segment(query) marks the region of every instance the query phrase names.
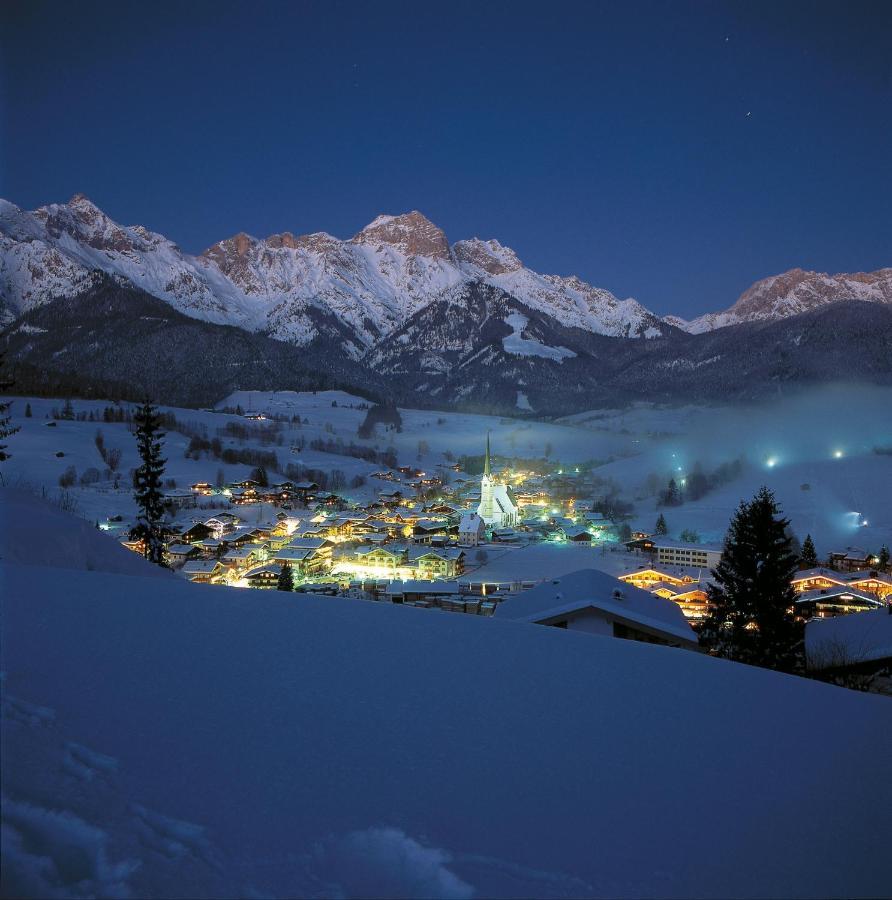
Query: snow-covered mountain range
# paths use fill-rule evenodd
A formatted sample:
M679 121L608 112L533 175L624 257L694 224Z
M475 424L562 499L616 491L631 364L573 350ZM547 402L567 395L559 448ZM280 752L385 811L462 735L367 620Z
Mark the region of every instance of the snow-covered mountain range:
M74 295L90 284L93 271L101 270L124 278L190 316L219 324L231 324L303 346L324 335L337 338L348 355L358 360L379 340L402 326L420 309L463 285L478 281L496 286L565 326L616 337L658 337L672 328L632 299L622 300L575 277L541 275L523 266L513 251L492 240L470 239L450 245L443 231L418 212L377 218L348 241L323 233L296 236L288 232L260 239L241 233L215 244L197 257L185 253L170 240L141 226L122 227L80 194L66 204L55 204L27 212L6 201L0 201L0 293L9 319L61 296Z
M418 212L378 217L348 241L323 233L296 236L288 232L261 239L240 233L192 257L168 239L141 226L121 227L82 195L29 212L0 199L0 323L5 351L34 390L60 390L75 376L84 390L177 396L184 402L211 403L213 389L352 385L413 403L472 404L488 409L576 410L607 399L757 397L779 385L829 381L844 374L874 383L890 383L892 371L887 349L892 331L892 267L872 273L834 276L796 270L755 283L729 310L688 320L654 315L633 299L623 300L574 276L542 275L524 266L514 251L493 240L468 239L450 244L442 230Z
M795 268L785 273L760 280L743 293L733 306L723 312L706 314L689 321L668 315L664 320L691 333L700 333L747 322L771 321L786 318L840 301L861 301L892 304L892 268L885 268L869 273L840 274L832 275Z

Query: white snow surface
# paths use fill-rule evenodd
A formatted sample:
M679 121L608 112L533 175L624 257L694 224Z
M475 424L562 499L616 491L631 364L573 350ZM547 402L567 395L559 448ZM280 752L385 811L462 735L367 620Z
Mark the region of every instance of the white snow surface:
M892 755L892 707L887 700L682 651L531 625L344 599L209 587L173 580L2 563L3 895L46 896L573 897L880 896L888 890L888 867L872 841L839 841L840 833L883 834L892 792L884 767L851 763ZM46 537L57 541L67 526L57 521Z
M535 356L550 359L560 363L565 359L575 357L576 353L564 347L551 347L533 339L523 337L523 331L530 321L522 313L512 312L504 320L512 329L512 334L503 338L503 349L508 353L520 356Z

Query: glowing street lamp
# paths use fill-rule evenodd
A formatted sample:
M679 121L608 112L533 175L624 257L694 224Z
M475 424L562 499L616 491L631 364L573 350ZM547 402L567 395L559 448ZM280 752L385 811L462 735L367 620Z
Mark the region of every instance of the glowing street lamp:
M833 456L834 458L838 459L842 458L844 454L842 450L838 449L834 451Z

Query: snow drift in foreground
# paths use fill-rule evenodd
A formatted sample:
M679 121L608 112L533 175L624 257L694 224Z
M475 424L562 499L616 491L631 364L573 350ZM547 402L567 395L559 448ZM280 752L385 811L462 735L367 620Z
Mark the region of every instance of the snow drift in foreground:
M890 883L883 845L892 790L883 760L892 757L892 705L889 700L710 659L699 654L525 624L341 599L208 587L150 577L5 564L0 567L2 604L3 896L388 896L457 898L498 896L872 896L888 894Z

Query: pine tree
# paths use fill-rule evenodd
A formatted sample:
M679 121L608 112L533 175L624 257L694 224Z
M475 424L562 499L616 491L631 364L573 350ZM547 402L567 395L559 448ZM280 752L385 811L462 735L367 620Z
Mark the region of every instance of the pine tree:
M655 534L658 536L664 536L668 534L668 529L666 521L662 512L658 517L655 527Z
M277 589L281 591L294 591L294 584L292 568L288 562L283 563L278 579Z
M11 401L0 402L0 462L10 458L11 454L7 452L7 445L1 442L16 433L20 427L11 425ZM3 361L3 354L0 352L0 392L5 391L14 386L15 382L13 378L7 378L2 375Z
M25 412L25 417L30 418L33 416L32 409L30 403L26 403Z
M888 568L890 560L890 554L888 546L884 544L881 548L878 559L878 568L884 571Z
M802 546L800 557L800 563L803 568L813 568L818 566L818 560L815 547L811 535L808 533Z
M790 671L796 667L799 636L792 612L795 596L791 581L798 565L787 531L789 520L782 518L773 493L763 486L750 502L742 501L731 521L719 564L712 572L715 583L708 587L710 610L701 630L701 642L715 654L747 663Z
M145 556L153 563L163 566L163 533L161 523L164 512L161 486L166 460L161 457L161 440L165 435L161 432L157 409L147 401L135 413L137 449L143 464L134 473L135 499L141 511L137 531L145 542Z

